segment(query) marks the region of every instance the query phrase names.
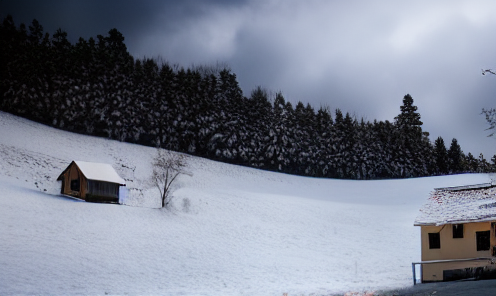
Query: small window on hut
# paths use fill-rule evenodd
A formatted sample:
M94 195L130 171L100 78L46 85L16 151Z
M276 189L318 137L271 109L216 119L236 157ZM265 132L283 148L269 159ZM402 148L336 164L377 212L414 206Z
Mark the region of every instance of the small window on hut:
M463 228L464 230L463 224L454 224L453 227L453 238L463 238Z
M479 231L481 232L476 232L476 237L477 251L486 251L490 249L490 231Z
M74 179L76 180L71 180L71 185L70 183L71 191L79 191L80 187L80 180L78 179Z
M428 233L429 239L429 249L440 249L440 233Z

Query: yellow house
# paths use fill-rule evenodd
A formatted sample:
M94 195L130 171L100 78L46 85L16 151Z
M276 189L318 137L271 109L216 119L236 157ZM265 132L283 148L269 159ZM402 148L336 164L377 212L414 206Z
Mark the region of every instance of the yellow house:
M421 227L421 262L417 263L421 266L421 282L448 281L476 277L474 278L495 277L496 270L496 187L489 183L475 185L434 189L426 204L421 208L420 212L413 225Z

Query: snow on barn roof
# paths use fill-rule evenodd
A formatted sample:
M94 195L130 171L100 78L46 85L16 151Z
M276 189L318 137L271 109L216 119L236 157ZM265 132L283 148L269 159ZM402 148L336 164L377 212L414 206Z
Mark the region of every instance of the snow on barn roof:
M496 187L490 183L455 187L441 188L435 189L431 194L426 204L420 209L420 213L417 217L414 224L416 226L453 224L492 221L496 220Z
M110 164L79 161L74 161L84 175L88 180L94 180L120 184L121 185L125 185L125 180L121 178Z

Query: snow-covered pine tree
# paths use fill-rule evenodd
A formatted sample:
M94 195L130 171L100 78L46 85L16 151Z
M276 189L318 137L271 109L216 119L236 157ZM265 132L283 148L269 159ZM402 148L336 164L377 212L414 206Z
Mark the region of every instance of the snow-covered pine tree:
M466 165L468 172L470 172L474 173L478 171L478 162L473 155L469 152L466 157L465 162L466 160Z
M462 160L462 151L460 146L456 138L453 138L451 142L450 147L447 152L448 160L448 167L449 173L454 174L460 173L463 172Z
M123 111L131 99L129 95L131 91L129 88L131 84L130 78L133 68L134 61L128 52L124 41L124 37L116 28L109 30L107 38L98 34L99 62L104 64L104 83L105 89L104 100L104 130L108 137L113 139L124 140L128 138L126 119L123 115Z
M333 125L333 120L328 107L321 106L317 112L316 117L316 124L315 137L317 153L318 157L316 165L317 177L327 177L331 176L330 157L333 153L331 146L334 136L332 125Z
M269 100L268 91L259 86L252 91L250 98L247 102L247 121L249 137L251 139L250 144L250 150L251 154L249 158L249 165L254 167L265 168L267 164L266 156L267 146L267 142L269 141L268 122L272 113L272 106Z
M227 145L232 152L233 157L230 161L234 163L246 163L246 149L248 141L246 135L246 113L244 112L245 100L243 97L242 91L236 79L236 75L230 71L227 67L219 71L221 96L223 96L224 108L226 116L226 120L221 124L225 125L225 129L227 132Z
M417 106L413 105L413 98L408 94L403 97L403 104L400 108L401 112L395 119L395 124L399 132L396 150L398 156L396 159L399 165L400 173L399 177L413 177L425 175L426 171L424 155L422 152L423 148L423 138L421 126L423 124L420 119L420 115L417 111Z
M305 175L312 176L316 176L318 172L317 165L319 161L320 156L318 152L318 144L316 136L317 132L317 124L315 112L312 106L308 102L305 108L303 121L306 140L305 139L306 151L307 149L305 164Z
M377 145L377 137L374 131L373 126L370 122L365 122L362 117L360 124L356 126L357 140L353 148L353 153L357 160L355 175L355 179L369 179L375 177L375 171L374 164L378 161L375 149Z
M434 152L436 168L435 170L437 175L443 175L448 173L448 155L443 138L439 136L435 141L434 148Z
M173 130L172 120L175 118L174 113L175 112L174 105L173 90L175 73L170 65L166 63L162 63L159 67L159 76L157 88L157 97L152 106L152 110L145 111L141 104L134 103L137 114L142 114L146 116L147 113L152 113L154 122L153 126L155 139L155 146L163 148L167 147L169 140L177 134ZM139 123L143 127L143 131L138 130L133 131L134 137L137 138L136 135L143 132L146 125L146 123ZM137 117L136 120L140 120Z
M482 153L480 153L479 157L477 160L478 163L477 170L478 173L484 173L489 171L489 164L485 158L484 157Z

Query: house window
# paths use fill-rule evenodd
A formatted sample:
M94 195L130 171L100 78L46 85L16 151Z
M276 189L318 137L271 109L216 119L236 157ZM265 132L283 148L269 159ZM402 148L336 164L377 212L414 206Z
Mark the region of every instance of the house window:
M476 232L476 237L477 251L486 251L490 249L490 231L479 231L481 232Z
M463 238L463 224L454 224L453 227L453 238Z
M429 249L440 249L440 233L428 233L429 239Z
M80 180L78 179L74 179L76 180L71 180L70 187L72 192L73 191L79 191L80 189Z

